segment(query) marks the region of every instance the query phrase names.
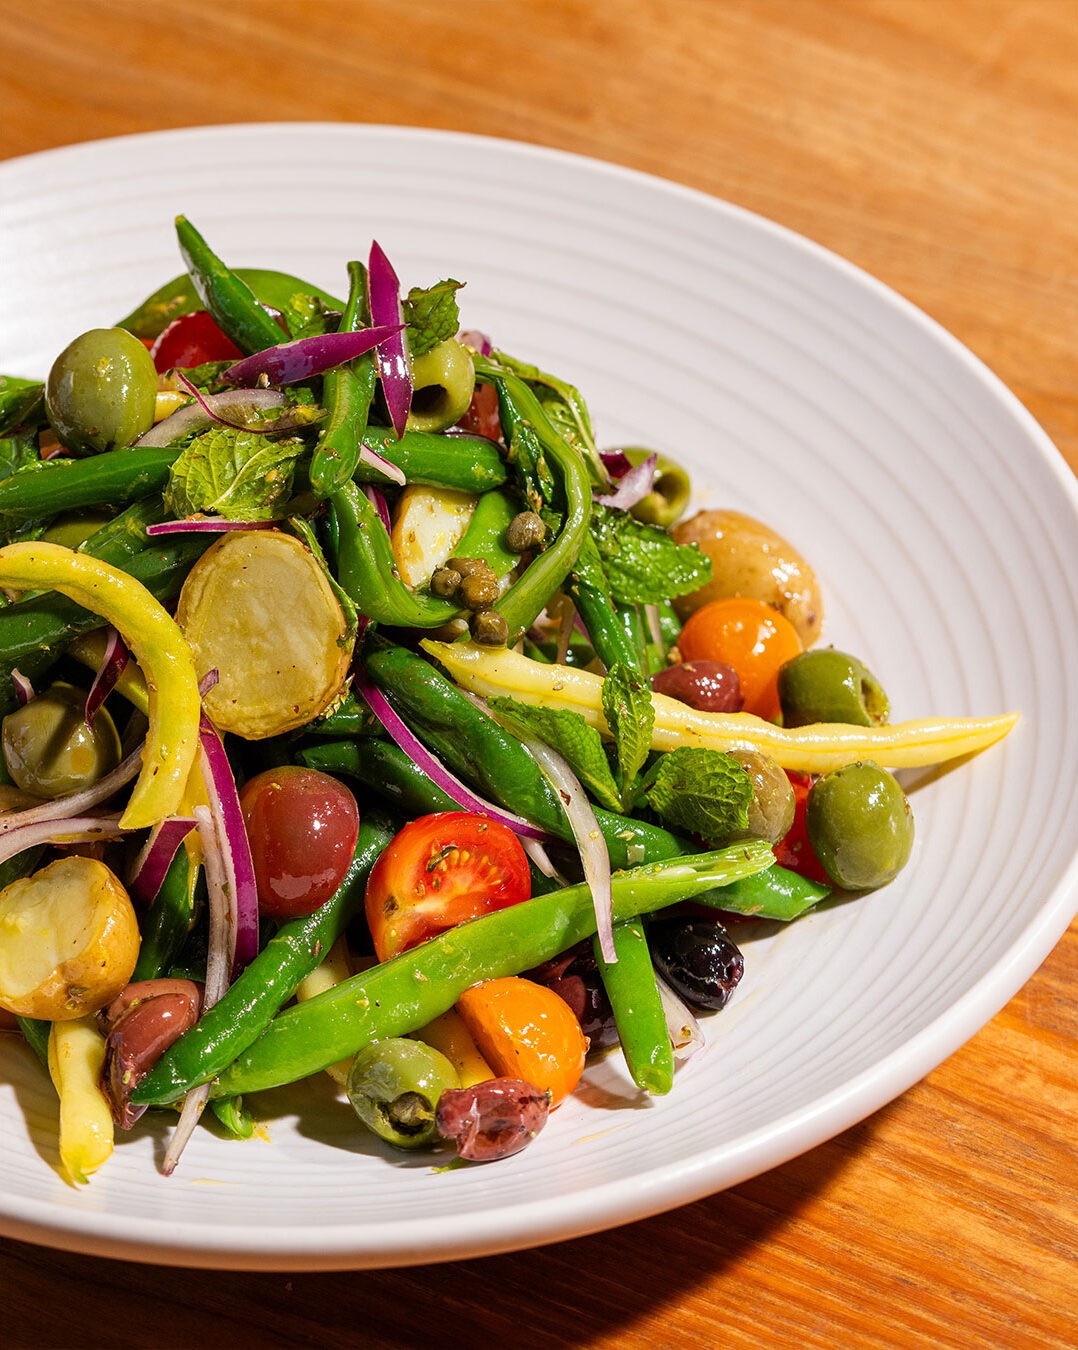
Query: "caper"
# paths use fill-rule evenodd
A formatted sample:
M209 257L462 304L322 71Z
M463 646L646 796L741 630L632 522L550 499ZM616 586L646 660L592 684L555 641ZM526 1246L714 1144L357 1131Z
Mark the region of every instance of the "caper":
M92 728L85 721L85 694L68 684L57 683L4 718L0 735L5 760L12 779L24 791L46 799L55 799L91 786L116 767L120 758L120 740L114 724L106 709L99 709Z
M668 529L681 518L688 506L691 493L691 481L685 470L668 456L643 447L629 447L621 450L633 466L639 464L656 453L656 468L651 491L630 508L631 514L643 522Z
M49 423L64 446L75 454L94 454L129 445L153 425L156 401L157 376L154 364L144 344L123 329L94 329L80 335L57 357L47 378L45 401Z
M831 647L804 651L783 665L778 675L778 689L784 725L792 727L821 722L869 726L887 723L890 703L878 680L858 658Z
M451 557L444 566L448 568L457 571L462 578L469 576L475 573L490 570L489 565L484 559L460 557Z
M499 583L494 573L490 572L476 572L462 580L459 590L460 598L465 606L474 611L489 610L496 602L500 593Z
M376 1135L399 1148L406 1149L422 1148L438 1142L439 1136L435 1122L436 1106L443 1091L460 1088L459 1077L451 1062L440 1052L422 1042L405 1038L384 1038L370 1043L355 1055L349 1074L347 1089L349 1100L361 1121Z
M532 511L524 511L516 515L507 528L505 538L506 547L515 554L522 554L536 547L543 542L546 535L546 527L540 516Z
M731 756L744 766L750 777L753 791L748 810L748 823L747 834L765 839L772 845L784 838L792 826L795 812L795 795L788 776L773 759L755 750L738 748L730 751Z
M459 341L451 337L412 361L413 397L407 424L409 429L430 432L440 431L456 423L468 409L475 386L475 373L471 355Z
M823 867L835 883L847 890L866 890L881 886L894 879L909 859L914 837L914 823L908 802L895 777L872 761L860 761L835 770L818 779L809 792L806 810L806 827L810 844Z
M480 645L496 647L505 646L508 641L509 633L507 621L497 610L491 609L475 613L470 626L473 639Z
M462 575L457 569L450 567L442 567L435 570L431 577L430 587L433 593L444 598L451 599L455 597L462 580Z

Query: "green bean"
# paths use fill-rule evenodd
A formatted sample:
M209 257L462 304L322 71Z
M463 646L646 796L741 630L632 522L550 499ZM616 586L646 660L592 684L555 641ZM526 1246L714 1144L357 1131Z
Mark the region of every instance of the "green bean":
M46 1069L48 1069L48 1046L52 1023L46 1020L36 1019L19 1016L16 1020L20 1030L29 1045Z
M612 598L598 551L589 534L585 539L569 579L567 590L574 603L598 657L609 670L615 664L622 664L631 672L643 675L644 669L643 648L636 643L630 630L621 620Z
M451 1008L464 990L479 981L513 975L538 965L595 933L596 921L590 887L580 883L459 925L279 1015L214 1083L211 1096L259 1091L304 1077L352 1054L376 1038L407 1035ZM766 869L773 855L760 841L744 841L725 849L619 873L612 881L615 920L620 921L660 909L718 885Z
M504 484L509 474L497 445L483 437L409 430L398 440L389 428L369 427L362 437L363 444L401 469L409 483L417 483L480 493ZM384 484L389 481L377 468L360 460L354 475L358 481Z
M210 1109L221 1125L233 1138L248 1139L254 1135L254 1121L241 1096L213 1098L209 1103Z
M182 215L176 218L176 229L180 250L198 296L217 324L244 353L252 354L280 344L287 336L258 301L248 284L221 261L192 224Z
M189 1031L173 1044L136 1089L132 1099L140 1103L169 1104L183 1095L188 1089L215 1076L256 1039L279 1008L292 996L302 979L317 966L363 904L364 889L370 869L395 832L388 819L376 811L364 814L353 860L335 895L311 915L285 921L224 995Z
M625 1061L635 1084L648 1094L661 1095L669 1092L673 1084L674 1061L670 1036L643 925L639 917L614 926L614 944L617 961L609 964L604 960L598 938L593 939L593 948L600 975L611 1005Z
M185 273L168 281L117 324L144 340L153 340L176 318L203 308L203 304L189 275ZM342 302L316 286L288 274L270 270L239 267L234 269L235 275L247 284L259 303L288 315L297 313L297 300L313 297L333 310L341 310Z
M195 890L190 858L185 846L181 844L163 879L160 889L140 923L141 943L132 981L155 979L167 974L183 946L194 920L195 908Z
M19 377L0 375L0 435L4 435L29 422L37 423L44 421L44 382Z
M162 491L168 481L170 467L180 451L175 447L133 447L81 459L57 458L25 466L0 483L0 513L11 519L30 519L93 506L128 504Z
M359 611L374 621L396 627L427 628L440 627L461 612L457 605L433 595L413 591L402 582L397 574L389 536L375 508L355 484L349 481L329 499L337 530L338 580Z
M322 402L327 414L327 419L313 454L310 471L311 486L318 497L329 497L352 477L359 461L362 445L361 436L366 427L376 386L377 374L373 352L368 352L352 361L326 372L323 378ZM338 332L354 332L366 326L369 318L366 296L367 276L365 267L356 260L348 263L350 282L349 295L338 328Z

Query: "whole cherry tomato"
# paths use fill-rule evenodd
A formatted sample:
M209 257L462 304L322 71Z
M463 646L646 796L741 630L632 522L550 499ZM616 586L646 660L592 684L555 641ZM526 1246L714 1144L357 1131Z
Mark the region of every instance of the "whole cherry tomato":
M187 369L212 361L239 360L243 354L218 326L208 311L200 310L181 316L168 325L157 338L150 349L156 369L160 374L174 368Z
M802 643L792 624L772 606L751 597L730 597L708 603L691 614L676 643L684 662L713 661L726 663L737 672L744 703L743 710L771 721L778 717L780 708L777 686L778 671L783 664L802 651Z
M261 912L275 918L289 918L312 913L335 893L351 864L359 833L359 811L351 791L326 773L299 766L284 766L263 772L249 780L240 791L240 803L250 842Z
M458 924L529 899L531 886L527 859L520 841L508 827L479 813L443 812L417 818L403 827L380 856L370 874L366 891L366 912L376 954L382 961Z
M814 781L811 775L786 771L794 791L795 803L794 819L789 831L774 847L776 861L782 866L820 884L830 885L831 881L812 848L808 838L806 824L807 797Z

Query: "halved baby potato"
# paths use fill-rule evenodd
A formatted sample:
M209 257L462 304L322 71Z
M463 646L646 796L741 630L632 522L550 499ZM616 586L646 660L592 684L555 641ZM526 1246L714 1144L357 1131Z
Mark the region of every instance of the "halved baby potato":
M218 729L254 741L302 727L323 712L338 695L347 676L353 646L347 620L323 568L300 540L283 532L252 530L225 534L195 563L182 589L175 617L191 648L199 680L215 669L219 680L203 699L208 714Z
M75 854L56 861L0 890L0 1007L19 1016L62 1022L83 1017L108 1005L129 982L137 960L140 938L136 914L123 884L103 862Z
M391 535L392 548L400 577L410 587L426 586L434 572L452 556L470 521L476 502L474 494L456 490L415 484L405 488L397 505Z

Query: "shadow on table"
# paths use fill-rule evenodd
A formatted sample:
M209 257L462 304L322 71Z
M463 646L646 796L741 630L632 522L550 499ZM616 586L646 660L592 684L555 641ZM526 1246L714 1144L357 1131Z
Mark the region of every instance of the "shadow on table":
M0 1249L0 1285L6 1289L4 1350L29 1350L71 1342L73 1309L110 1307L109 1323L90 1328L78 1317L83 1344L133 1350L165 1344L202 1350L311 1346L393 1350L415 1347L569 1346L589 1343L663 1345L665 1328L683 1333L696 1324L703 1345L723 1343L722 1327L702 1320L700 1309L684 1312L694 1292L735 1266L745 1265L747 1281L729 1311L735 1325L750 1319L752 1251L776 1239L866 1145L891 1108L885 1108L866 1121L804 1155L728 1191L626 1227L525 1252L411 1269L324 1273L238 1273L157 1268L51 1251L13 1242Z

